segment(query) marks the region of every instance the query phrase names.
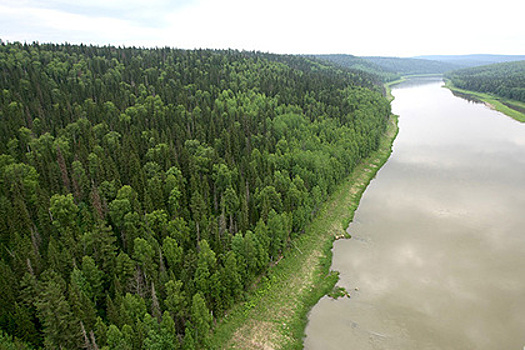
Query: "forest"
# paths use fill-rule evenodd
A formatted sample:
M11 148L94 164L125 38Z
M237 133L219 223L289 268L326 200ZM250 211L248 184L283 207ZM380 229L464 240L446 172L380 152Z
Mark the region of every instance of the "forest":
M437 74L441 74L461 67L447 62L443 62L425 59L407 58L391 57L370 56L361 58L380 67L385 70L397 73L403 76L408 75Z
M323 55L314 55L316 58L332 62L340 66L356 70L359 70L376 75L380 78L382 82L388 82L396 80L402 76L397 72L380 66L364 58L359 57L351 55L343 54L325 54Z
M192 50L76 45L0 43L0 294L0 349L208 349L210 332L233 305L239 303L271 265L277 263L293 238L299 236L325 199L365 156L376 149L390 114L390 105L376 84L377 78L362 71L345 69L313 58L228 50Z
M486 54L471 54L467 55L431 55L415 56L414 58L438 61L451 64L456 66L456 69L488 65L498 63L509 62L516 61L525 60L525 55L508 55Z
M327 61L349 69L358 70L369 73L376 76L384 83L394 81L398 79L402 76L411 75L436 74L442 74L449 71L461 68L463 67L447 62L425 59L407 58L393 57L373 56L359 57L351 55L341 54L326 54L324 55L313 55L313 57Z
M452 81L454 86L462 89L479 92L493 94L505 98L525 102L525 60L523 61L508 62L463 69L450 72L445 76Z

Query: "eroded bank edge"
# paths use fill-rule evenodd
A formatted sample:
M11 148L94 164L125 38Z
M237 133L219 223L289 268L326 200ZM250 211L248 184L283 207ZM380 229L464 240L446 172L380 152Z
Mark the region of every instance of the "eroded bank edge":
M444 87L450 90L454 93L456 93L475 100L484 103L491 108L496 110L520 122L525 123L525 113L517 109L525 109L525 104L521 102L503 98L495 95L466 90L455 87L449 79L445 79L445 83Z

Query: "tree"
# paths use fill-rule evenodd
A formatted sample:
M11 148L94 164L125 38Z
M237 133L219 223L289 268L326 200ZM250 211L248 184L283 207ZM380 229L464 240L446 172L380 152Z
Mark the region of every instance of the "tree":
M268 234L270 238L269 254L272 259L276 259L281 253L285 246L287 238L287 230L285 218L283 215L278 214L272 210L269 215L267 229L268 227Z
M144 239L140 238L136 238L134 242L134 248L133 259L138 262L138 266L143 274L146 281L151 280L155 280L157 272L157 265L155 262L155 250L149 242Z
M85 292L89 297L95 304L99 303L103 296L103 292L104 274L96 265L94 260L89 256L84 256L82 260L82 264L81 268L83 277L86 281L87 284Z
M127 199L115 199L110 203L109 208L109 213L113 223L117 228L122 229L124 225L124 219L126 214L130 213L132 209L131 202Z
M131 343L125 336L118 328L118 327L112 324L108 328L106 336L109 350L132 350L133 348Z
M0 328L31 342L35 347L64 348L113 348L172 347L170 316L186 348L203 348L203 333L194 330L204 328L192 309L195 294L216 317L235 304L241 294L268 266L269 259L278 259L339 182L376 146L391 109L370 75L342 69L311 58L233 51L123 48L76 45L0 43L0 181L0 278L1 282ZM50 312L56 305L62 325L46 326L52 319ZM518 87L503 86L502 94L522 93Z
M115 274L114 281L116 293L117 295L121 295L125 293L130 291L131 279L132 281L135 265L131 258L125 252L120 252L116 258L115 267Z
M196 348L203 349L209 348L209 334L211 327L212 317L207 307L204 299L198 291L192 298L191 315L191 320L193 327L190 331L193 337L192 337L196 345Z
M76 228L76 216L78 213L79 209L75 203L72 194L66 195L53 195L50 200L50 210L53 220L53 225L59 230L73 229Z
M147 311L145 301L141 296L134 294L126 293L120 304L120 319L123 325L134 326L138 320L142 320Z
M167 310L172 316L178 329L180 330L184 330L184 321L188 315L188 309L186 299L186 294L183 289L183 283L180 281L171 280L166 283L165 287L166 291L166 297L164 302Z
M279 211L281 208L281 197L280 195L273 186L266 186L257 196L258 205L261 213L261 217L266 221L268 217L271 210Z
M265 253L259 242L256 237L251 231L247 231L244 237L244 246L242 250L247 264L247 268L249 272L254 278L260 270L265 266L266 259L265 258Z
M63 279L56 273L51 271L46 274L46 279L42 282L38 299L35 303L37 310L37 315L43 327L44 339L44 344L48 349L73 348L79 347L80 334L78 324L73 315L69 304L65 297L66 285Z
M183 249L178 245L176 240L170 237L165 237L163 243L162 248L165 257L167 261L170 272L174 274L175 276L179 275L179 271L183 255Z
M61 243L68 247L68 250L75 256L78 250L77 245L80 233L77 223L77 216L79 212L79 208L74 202L72 194L66 195L53 195L50 200L50 206L49 211L53 219L53 226L58 230Z
M94 301L91 301L86 291L89 287L81 271L74 269L71 275L71 281L69 285L69 296L68 300L71 306L72 313L80 320L80 331L81 335L84 339L84 343L90 344L90 342L87 338L87 332L92 330L96 322L96 310Z
M148 333L148 337L144 340L144 346L146 349L157 350L175 350L180 348L180 344L176 338L176 334L175 325L169 313L165 312L162 317L162 321L158 330L150 329Z
M82 240L85 246L85 251L91 255L92 255L95 261L107 275L113 275L117 247L116 243L116 239L111 228L101 224L96 226L90 231L86 232L82 238Z
M72 179L75 196L78 200L82 200L85 201L88 197L90 190L90 184L84 168L80 161L74 161L71 166L72 166Z
M166 236L167 232L168 214L163 210L156 210L151 213L145 215L147 225L154 233L156 238L160 241Z
M37 344L41 341L41 337L35 325L35 317L34 312L31 307L19 303L15 303L14 310L15 334L18 338L29 343Z
M211 248L206 240L202 240L199 244L200 252L199 250L197 268L195 272L195 283L196 289L202 294L200 295L206 296L207 301L209 306L211 301L209 297L210 287L210 278L214 271L216 264L217 264L215 254Z
M234 190L229 186L225 191L225 192L222 198L222 205L227 216L229 216L230 228L230 232L235 233L234 224L234 220L233 218L235 214L239 209L240 202L238 197Z
M239 272L239 266L237 262L236 255L233 251L228 251L226 254L224 265L221 278L222 284L225 290L225 296L224 301L225 305L225 309L230 307L235 301L242 290L242 285L241 276Z

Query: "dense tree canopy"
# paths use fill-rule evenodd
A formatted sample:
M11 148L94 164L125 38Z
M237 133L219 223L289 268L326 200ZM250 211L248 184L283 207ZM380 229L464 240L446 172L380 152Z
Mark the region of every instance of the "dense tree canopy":
M213 320L221 317L288 247L291 238L300 234L325 198L362 158L377 148L391 108L367 74L338 68L314 59L237 51L150 49L41 44L0 43L0 281L0 344L8 348L85 349L206 349Z
M315 55L314 57L328 61L332 62L341 66L352 69L359 70L370 73L376 75L384 82L388 82L396 80L402 76L398 73L401 73L394 70L389 67L383 67L373 62L372 59L367 59L351 55L341 54L325 54L323 55Z
M501 63L453 71L446 75L456 87L467 90L485 93L491 93L503 97L523 102L525 102L525 61L518 61L514 62Z
M508 55L486 54L470 54L466 55L431 55L417 56L413 58L430 60L435 61L439 61L450 64L454 65L458 69L471 67L482 66L498 63L509 62L516 61L525 60L525 55Z
M361 57L365 60L378 66L387 71L395 72L401 75L435 74L442 74L451 70L458 69L459 67L451 63L426 59L408 58L392 57L371 56L367 57Z
M396 80L403 76L410 75L433 74L442 74L448 71L463 67L449 62L426 59L391 57L373 56L363 57L341 54L330 54L328 55L315 55L314 57L336 64L340 66L369 73L378 78L383 82L388 82Z

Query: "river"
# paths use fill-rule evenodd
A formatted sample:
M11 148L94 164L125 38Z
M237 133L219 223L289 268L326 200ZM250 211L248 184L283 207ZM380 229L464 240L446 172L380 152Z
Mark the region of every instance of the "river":
M390 158L366 190L349 231L353 238L335 242L332 269L340 272L339 284L350 292L351 298L332 299L326 296L311 310L306 330L305 349L313 350L346 349L463 349L523 349L525 345L525 126L485 106L456 97L436 78L410 80L394 87L393 112L400 116L399 123L400 130Z

